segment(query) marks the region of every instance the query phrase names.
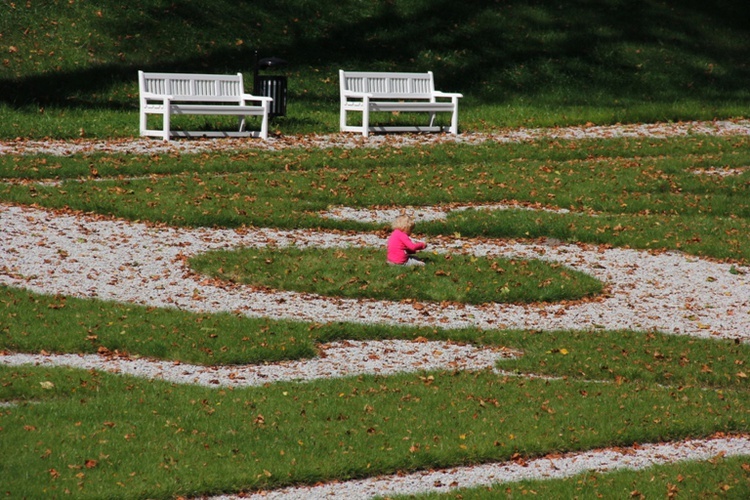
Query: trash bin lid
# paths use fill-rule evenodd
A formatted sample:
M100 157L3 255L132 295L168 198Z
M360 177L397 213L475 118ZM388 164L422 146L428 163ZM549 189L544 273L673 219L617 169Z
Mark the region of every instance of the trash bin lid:
M257 62L258 68L265 69L281 66L287 64L286 60L275 57L267 57L269 58L264 58Z

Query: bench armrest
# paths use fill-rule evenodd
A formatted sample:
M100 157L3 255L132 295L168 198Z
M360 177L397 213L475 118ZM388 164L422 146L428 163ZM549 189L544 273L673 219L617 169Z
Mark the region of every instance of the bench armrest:
M143 98L153 100L172 100L173 96L172 95L164 94L158 94L150 92L142 92L141 95Z
M433 94L435 97L439 97L454 98L454 97L458 98L462 98L464 96L460 93L448 93L440 91L434 91Z
M373 93L361 92L346 91L343 93L344 97L363 98L373 98Z
M263 101L272 102L273 98L272 97L264 96L256 96L251 94L247 94L243 93L242 98L243 102L246 101Z

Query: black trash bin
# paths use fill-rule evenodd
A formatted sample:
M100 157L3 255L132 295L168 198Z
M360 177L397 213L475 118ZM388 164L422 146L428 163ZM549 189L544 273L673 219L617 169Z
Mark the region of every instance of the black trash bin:
M256 52L256 59L254 75L254 87L253 94L259 96L265 96L273 98L270 108L269 117L286 116L287 104L287 77L278 75L271 76L259 74L259 70L275 68L286 64L285 60L274 57L265 58L258 61Z

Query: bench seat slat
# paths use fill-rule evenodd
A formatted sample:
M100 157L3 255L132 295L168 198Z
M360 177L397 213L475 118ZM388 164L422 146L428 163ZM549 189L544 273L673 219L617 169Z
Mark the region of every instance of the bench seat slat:
M229 110L229 114L236 114L236 112L247 111L261 111L265 108L261 106L224 105L210 104L194 104L172 103L169 105L174 109L180 109L188 111L197 111L206 110L213 112L220 113L225 110ZM149 103L147 106L149 110L164 109L164 104Z
M252 115L262 115L266 110L261 106L243 106L205 105L197 105L171 104L172 114L184 114L207 115L234 115L238 116L243 114Z
M370 101L369 106L371 112L391 112L395 111L414 112L452 112L454 107L452 103L448 102L412 102ZM357 103L351 103L347 104L348 109L357 111L361 111L364 105L361 101Z

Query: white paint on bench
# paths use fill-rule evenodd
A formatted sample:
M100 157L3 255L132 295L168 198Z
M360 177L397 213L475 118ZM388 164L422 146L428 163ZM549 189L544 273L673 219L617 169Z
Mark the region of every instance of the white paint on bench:
M140 115L139 123L140 135L160 137L167 141L172 137L259 137L266 139L268 135L268 121L271 98L244 93L243 77L241 73L230 75L172 73L154 73L139 71ZM230 115L239 117L239 131L174 131L170 129L172 115ZM261 116L261 131L245 131L246 116ZM162 129L149 129L147 118L149 114L162 115Z
M442 127L434 126L436 112L451 112L450 134L458 134L458 99L464 96L458 93L447 93L435 90L433 73L359 72L339 70L340 92L340 131L359 132L366 138L370 132L407 131L440 131ZM370 116L371 112L429 112L430 121L428 126L370 126ZM347 120L347 112L362 112L362 125L348 125Z

